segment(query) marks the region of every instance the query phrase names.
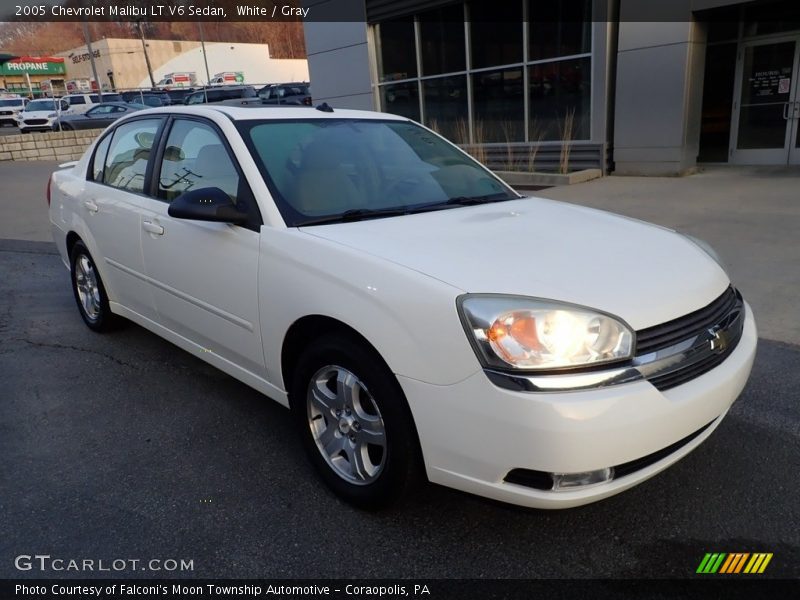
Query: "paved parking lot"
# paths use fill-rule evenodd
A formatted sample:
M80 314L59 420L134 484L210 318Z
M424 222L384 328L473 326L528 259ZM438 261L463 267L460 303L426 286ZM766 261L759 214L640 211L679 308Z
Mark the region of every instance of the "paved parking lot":
M584 508L555 512L525 510L480 499L431 485L402 505L380 513L363 513L339 502L318 483L293 434L287 410L135 325L109 335L94 335L83 325L73 304L67 273L47 239L44 193L48 164L18 163L13 170L0 163L0 289L0 545L0 577L42 576L14 570L13 558L20 554L44 553L65 558L169 558L194 560L193 577L691 577L705 552L774 552L767 576L800 577L800 413L800 346L762 338L754 371L745 392L715 434L695 452L661 475L626 493ZM755 257L797 244L787 225L761 232L743 254ZM685 218L718 220L717 206L689 213ZM783 220L798 225L800 205L786 205Z

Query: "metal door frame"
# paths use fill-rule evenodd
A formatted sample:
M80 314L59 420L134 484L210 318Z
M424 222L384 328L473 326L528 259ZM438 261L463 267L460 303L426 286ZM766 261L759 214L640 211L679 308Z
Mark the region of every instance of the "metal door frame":
M738 45L731 128L729 147L730 164L800 164L800 148L795 148L800 122L800 87L797 82L800 77L800 34L792 34L740 41ZM786 43L795 42L792 70L792 82L788 101L784 106L784 115L787 122L783 148L737 150L744 71L744 58L746 48L774 44Z

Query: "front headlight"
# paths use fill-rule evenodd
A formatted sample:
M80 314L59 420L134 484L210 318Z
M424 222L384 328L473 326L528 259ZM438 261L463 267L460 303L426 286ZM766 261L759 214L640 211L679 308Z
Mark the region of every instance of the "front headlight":
M49 115L48 113L48 118L54 118L58 116L57 113L50 113Z
M515 296L479 295L460 296L458 303L459 311L467 333L482 363L488 367L543 370L594 365L631 358L634 346L634 332L624 323L615 317L590 309L554 301Z

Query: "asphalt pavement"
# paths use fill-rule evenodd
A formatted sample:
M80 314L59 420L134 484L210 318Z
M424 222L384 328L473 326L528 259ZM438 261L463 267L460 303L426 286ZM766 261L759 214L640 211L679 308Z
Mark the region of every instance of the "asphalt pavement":
M193 561L194 570L167 574L184 577L345 577L482 578L691 577L706 552L774 552L774 557L763 577L800 577L800 413L800 346L762 338L752 376L742 396L710 439L675 466L632 490L593 505L564 511L535 511L496 503L432 485L389 511L365 513L340 502L318 482L294 434L287 410L135 324L106 336L92 333L83 324L74 305L67 272L49 241L0 239L0 470L0 578L54 576L54 572L17 571L13 559L22 554L46 554L67 559L169 559ZM31 166L25 182L9 185L10 172L0 167L0 237L17 237L6 214L13 211L34 240L44 237L43 181ZM123 572L125 576L163 576L164 572ZM81 573L62 572L57 577L80 577Z

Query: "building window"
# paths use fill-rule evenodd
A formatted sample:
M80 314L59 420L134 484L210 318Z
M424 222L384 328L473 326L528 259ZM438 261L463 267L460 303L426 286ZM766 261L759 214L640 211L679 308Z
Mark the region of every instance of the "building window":
M474 127L474 138L476 143L487 142L512 142L525 141L524 89L523 68L515 68L492 71L481 71L472 75Z
M472 68L480 68L519 63L523 61L523 31L524 27L522 11L522 4L518 2L496 4L485 1L481 2L469 2L470 40Z
M410 18L408 19L381 23L379 27L378 46L377 50L379 81L386 82L406 79L417 76L417 65L416 61L414 21Z
M464 7L459 4L440 9L423 14L419 19L420 31L421 53L423 75L436 75L451 72L463 71L466 66L465 34L464 29Z
M558 2L544 2L540 0L511 0L495 4L473 0L397 20L380 23L374 29L376 46L377 94L381 110L420 121L458 143L507 143L589 139L591 134L592 0L562 0Z
M421 121L420 112L419 83L416 81L407 81L401 83L386 85L380 87L380 95L381 111L403 116L416 121Z
M467 99L466 76L457 76L429 79L423 80L425 120L427 125L442 135L457 143L469 143L467 111Z
M528 75L529 87L529 140L534 141L543 141L569 139L587 139L590 134L590 101L591 59L587 57L575 59L542 63L530 66Z
M561 0L557 2L543 2L539 0L528 0L528 6L530 26L529 39L529 60L536 60L588 53L591 47L591 0Z

